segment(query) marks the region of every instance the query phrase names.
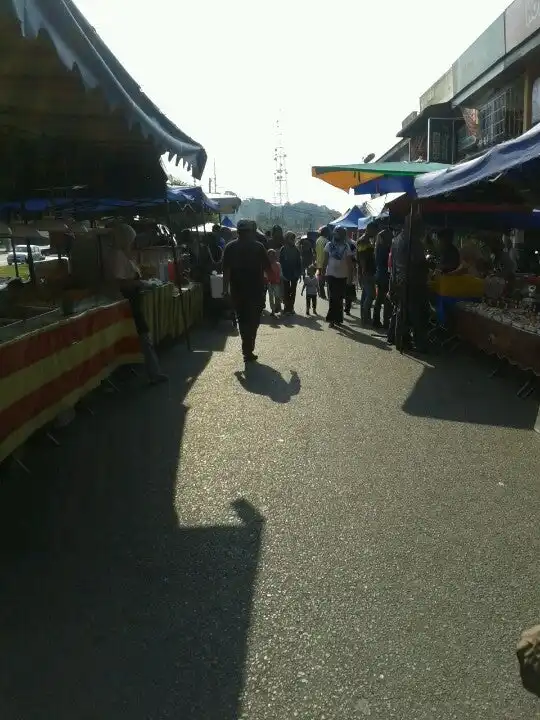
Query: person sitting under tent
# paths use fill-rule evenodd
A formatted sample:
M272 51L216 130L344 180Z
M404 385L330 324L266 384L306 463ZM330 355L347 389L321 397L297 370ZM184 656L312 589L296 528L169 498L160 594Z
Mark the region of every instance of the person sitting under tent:
M458 269L460 262L460 254L458 249L454 244L454 232L451 228L446 228L437 232L437 237L438 241L437 246L438 256L437 269L442 274L446 274L451 273Z

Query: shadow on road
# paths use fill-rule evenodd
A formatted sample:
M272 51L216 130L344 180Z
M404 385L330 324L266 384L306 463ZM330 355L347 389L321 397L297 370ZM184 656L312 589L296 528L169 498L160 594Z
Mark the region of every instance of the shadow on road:
M234 373L237 379L244 389L251 393L268 397L273 401L277 403L288 403L295 396L299 394L301 387L301 381L297 371L290 370L291 376L288 381L277 370L267 365L260 363L255 363L245 367L245 371L238 371Z
M426 356L423 371L413 390L403 406L403 410L409 415L457 422L522 429L534 429L538 414L538 403L531 399L522 399L516 396L516 391L522 382L514 383L512 378L502 379L489 377L490 365L484 356L471 356L457 353L452 355Z
M391 349L386 341L384 337L373 335L368 332L354 329L346 325L342 325L335 330L342 336L361 344L370 345L386 352L390 351Z
M297 313L293 316L283 316L281 320L283 327L290 328L297 326L305 327L312 330L318 331L322 331L321 323L323 320L322 316L318 315L302 316Z
M212 527L180 527L175 508L175 497L181 516L182 485L190 482L180 471L182 435L189 409L183 402L192 384L220 342L214 334L201 343L195 335L193 354L176 347L162 362L172 378L169 386L141 389L138 379L115 395L98 395L91 400L96 416L85 415L61 433L62 448L36 442L25 460L33 471L32 477L14 476L0 488L0 536L2 599L0 610L0 715L3 720L83 720L142 720L172 718L191 720L234 720L238 719L252 601L264 523L257 510L241 499L233 505L237 519L234 524Z

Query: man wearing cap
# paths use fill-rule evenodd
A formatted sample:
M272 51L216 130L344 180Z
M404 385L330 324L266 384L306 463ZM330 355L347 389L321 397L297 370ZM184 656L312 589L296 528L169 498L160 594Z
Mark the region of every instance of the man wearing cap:
M256 240L256 223L249 220L240 220L237 225L238 239L232 241L225 247L223 255L223 287L224 295L230 294L237 316L239 330L242 341L242 352L246 363L257 361L257 357L254 353L256 337L264 304L265 286L265 271L270 270L270 262L264 246Z

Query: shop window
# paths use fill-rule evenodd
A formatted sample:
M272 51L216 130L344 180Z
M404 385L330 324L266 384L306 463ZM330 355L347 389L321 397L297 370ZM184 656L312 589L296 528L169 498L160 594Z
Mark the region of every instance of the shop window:
M522 95L517 87L509 87L495 94L479 111L479 128L480 132L479 147L487 148L520 135L523 131L523 118Z
M425 161L427 156L427 135L415 137L410 139L410 153L409 158L411 162L421 161Z

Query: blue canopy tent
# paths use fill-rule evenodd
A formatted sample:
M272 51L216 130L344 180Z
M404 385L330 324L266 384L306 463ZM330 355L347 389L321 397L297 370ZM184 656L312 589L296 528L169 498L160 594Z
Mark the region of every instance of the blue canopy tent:
M370 180L353 188L354 195L384 195L396 193L409 193L414 191L415 176L409 175L402 175L398 176L384 176Z
M236 227L230 218L226 216L227 217L224 217L221 224L225 227L232 229L236 229Z
M169 190L177 191L181 195L187 197L189 201L196 205L201 207L206 210L211 210L215 212L219 212L219 205L208 197L204 192L200 186L192 187L183 187L169 188L167 193L169 201L173 197L170 195Z
M354 206L335 220L330 222L329 225L335 228L339 227L354 230L359 228L359 222L365 220L369 221L372 218L364 212L359 206Z
M452 201L441 198L430 198L420 199L402 195L386 205L391 220L402 225L413 207L427 225L433 228L442 228L449 227L474 230L498 230L503 231L513 229L523 230L530 229L540 229L540 211L531 209L524 205L503 205L487 203Z
M528 182L533 186L538 184L538 173L540 169L540 124L536 126L519 137L500 144L489 150L482 155L467 162L453 166L443 170L416 177L414 185L414 194L419 198L426 198L451 193L469 187L473 184L495 182L503 173L505 180L517 181L521 178L521 184L526 186Z
M129 200L114 198L88 198L84 197L72 198L31 198L21 202L10 202L0 203L0 211L9 210L17 212L24 211L30 213L42 213L57 210L80 211L84 209L93 214L122 208L131 209L157 207L168 202L183 205L190 204L202 210L210 210L216 212L218 208L217 204L207 197L200 187L185 187L167 187L166 198L136 198Z

